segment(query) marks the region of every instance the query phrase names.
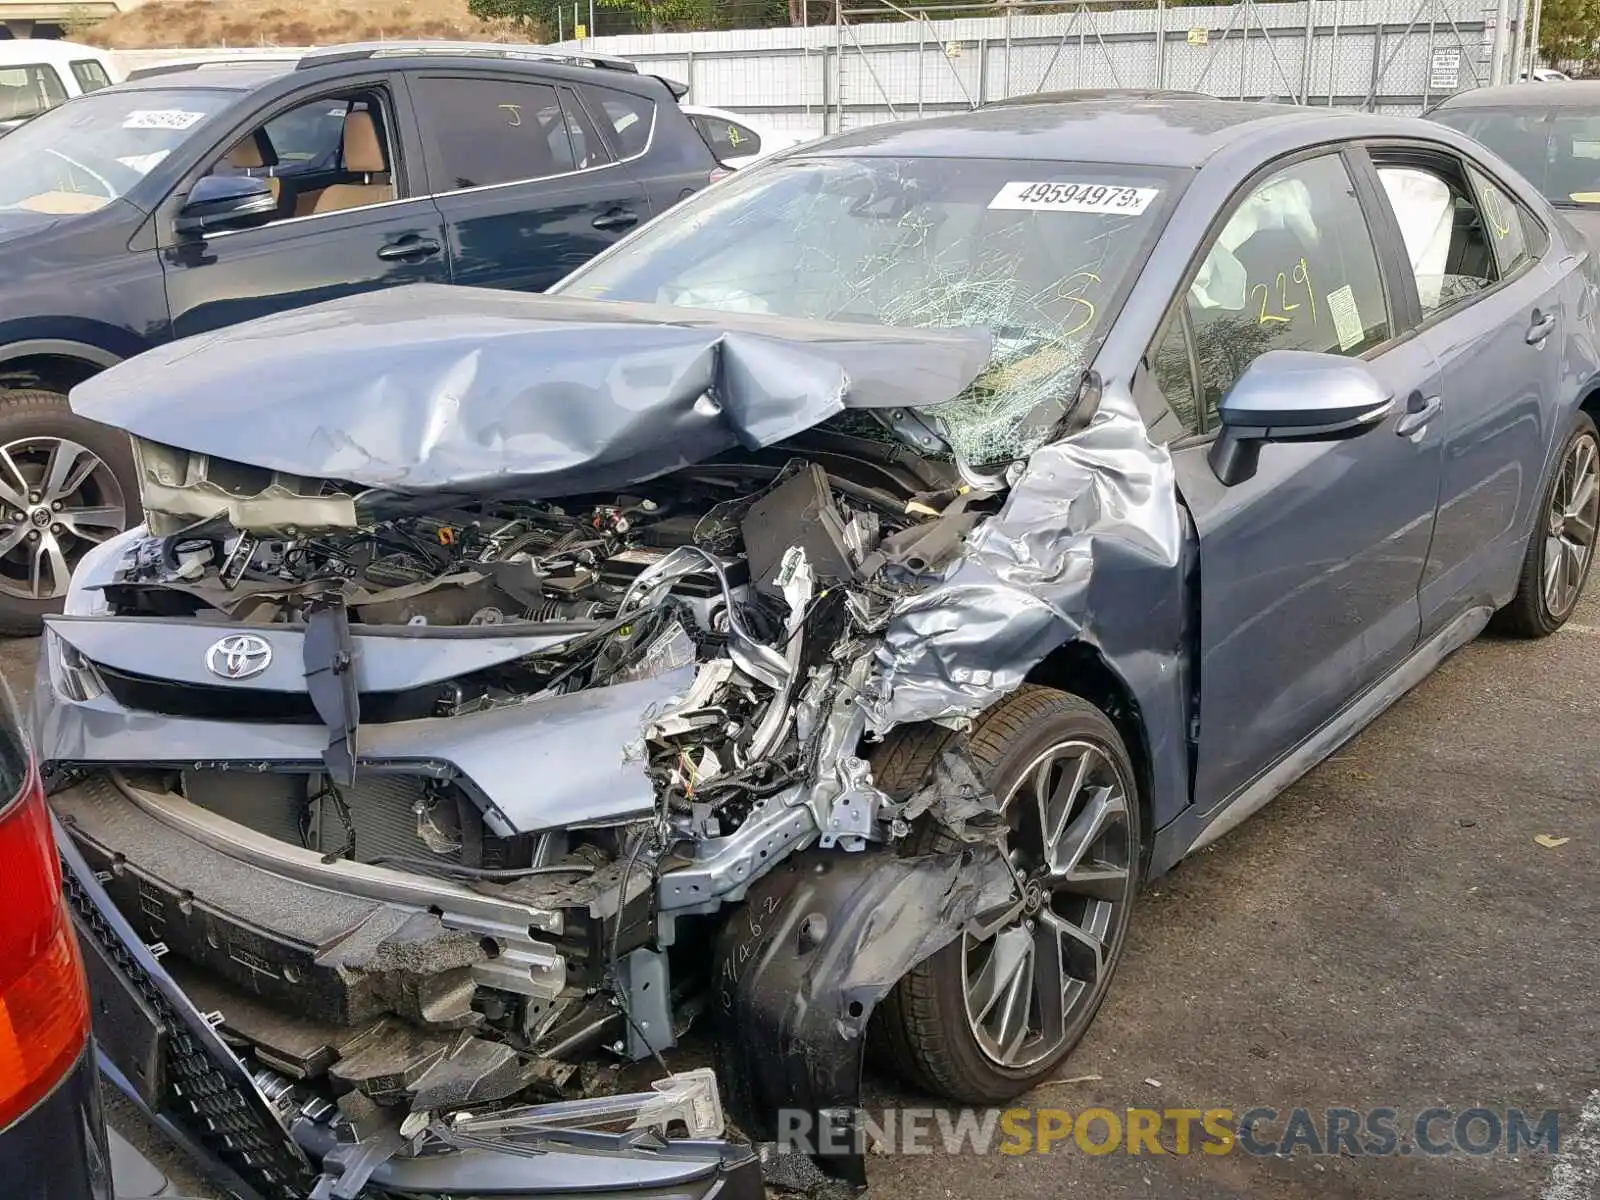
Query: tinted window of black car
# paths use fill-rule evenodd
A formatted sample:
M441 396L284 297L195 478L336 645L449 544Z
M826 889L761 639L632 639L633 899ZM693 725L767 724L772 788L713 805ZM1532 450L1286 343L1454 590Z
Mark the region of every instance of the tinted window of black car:
M489 78L422 76L411 81L424 137L432 188L439 192L543 178L577 170L583 148L574 148L568 124L553 86Z
M599 122L608 127L620 157L629 158L643 153L651 142L656 116L656 103L647 97L610 88L584 86L580 89L585 105Z

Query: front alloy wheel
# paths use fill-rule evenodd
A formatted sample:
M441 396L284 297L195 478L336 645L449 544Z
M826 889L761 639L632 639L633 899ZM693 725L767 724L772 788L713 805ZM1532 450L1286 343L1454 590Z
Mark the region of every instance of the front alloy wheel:
M1077 697L1030 685L980 717L969 739L969 751L988 785L1004 803L1008 857L1020 883L1018 900L911 971L884 1003L879 1034L895 1065L909 1081L951 1100L982 1104L1004 1102L1048 1077L1085 1032L1103 998L1122 947L1138 883L1141 844L1138 800L1132 767L1117 730L1101 712ZM946 730L923 728L887 743L875 762L879 785L897 796L919 788L951 736ZM952 845L951 835L931 825L908 837L907 852L926 852Z
M1012 826L1010 860L1024 884L1021 911L995 932L962 936L966 1020L976 1043L989 1060L1001 1068L1024 1069L1057 1057L1066 1047L1073 1012L1096 991L1107 972L1106 949L1126 910L1132 870L1129 818L1130 784L1113 760L1092 741L1073 739L1054 744L1027 767L1005 801Z

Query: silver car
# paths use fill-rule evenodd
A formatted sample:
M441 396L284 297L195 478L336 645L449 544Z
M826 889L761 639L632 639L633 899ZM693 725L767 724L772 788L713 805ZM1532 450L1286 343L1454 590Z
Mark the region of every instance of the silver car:
M1568 620L1590 571L1597 528L1597 275L1590 252L1527 181L1467 136L1423 120L1113 93L861 130L753 165L663 216L541 297L420 285L283 314L152 351L77 388L74 410L132 433L147 524L91 551L46 636L35 718L85 939L105 961L102 1039L132 1091L265 1196L606 1193L753 1194L751 1158L721 1137L723 1104L758 1141L796 1133L829 1174L859 1183L864 1164L853 1116L868 1039L914 1084L965 1103L1005 1102L1057 1070L1106 996L1140 887L1254 812L1488 626L1543 637ZM669 1058L691 1021L714 1030L716 1071L676 1072Z

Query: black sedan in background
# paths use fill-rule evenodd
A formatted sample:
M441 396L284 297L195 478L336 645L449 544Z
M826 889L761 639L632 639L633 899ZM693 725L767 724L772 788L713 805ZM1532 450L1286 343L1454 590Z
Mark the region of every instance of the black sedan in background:
M1599 80L1519 84L1470 90L1448 98L1428 114L1433 119L1482 142L1526 177L1592 244L1600 245L1600 84Z

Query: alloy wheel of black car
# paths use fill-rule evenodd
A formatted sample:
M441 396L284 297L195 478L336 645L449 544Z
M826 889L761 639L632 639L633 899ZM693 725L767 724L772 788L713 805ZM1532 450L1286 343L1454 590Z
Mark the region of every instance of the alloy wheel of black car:
M880 1017L880 1037L892 1063L907 1080L945 1098L979 1104L1004 1102L1049 1076L1085 1032L1104 996L1122 948L1139 880L1141 827L1134 771L1121 738L1106 716L1079 697L1028 685L982 716L969 736L969 750L987 785L1005 804L1008 855L1022 882L1022 904L976 936L965 934L909 973L885 1002ZM896 796L918 788L953 736L948 730L924 727L889 741L874 761L879 784ZM925 852L949 844L950 835L929 826L907 838L907 853Z
M43 614L59 611L74 566L88 549L125 529L138 518L137 497L128 497L123 483L133 475L127 436L69 413L65 397L42 391L9 391L0 398L0 633L23 635L37 633Z
M1496 625L1501 631L1524 637L1544 637L1558 630L1573 615L1593 566L1600 523L1600 435L1588 413L1578 412L1552 471L1526 552L1516 594L1510 604L1497 615Z

